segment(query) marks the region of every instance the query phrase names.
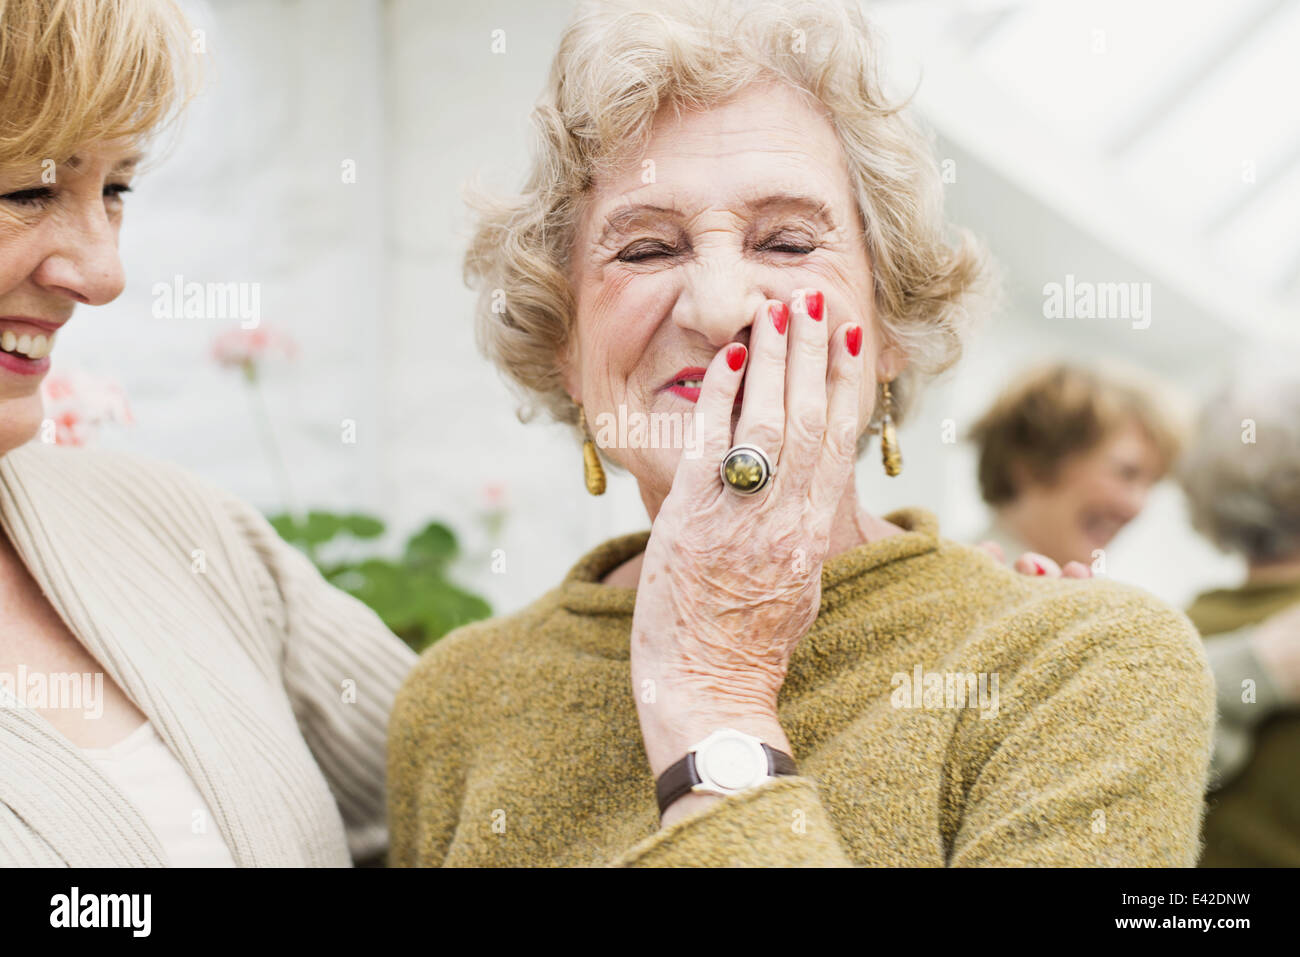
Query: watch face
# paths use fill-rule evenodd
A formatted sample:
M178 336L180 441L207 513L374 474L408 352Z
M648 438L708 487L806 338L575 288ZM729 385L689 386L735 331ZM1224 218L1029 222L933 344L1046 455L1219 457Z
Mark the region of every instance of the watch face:
M766 760L761 748L757 748L749 741L737 738L723 738L713 742L703 755L697 755L697 768L703 778L708 779L720 787L728 789L740 789L750 786L763 777L766 771Z

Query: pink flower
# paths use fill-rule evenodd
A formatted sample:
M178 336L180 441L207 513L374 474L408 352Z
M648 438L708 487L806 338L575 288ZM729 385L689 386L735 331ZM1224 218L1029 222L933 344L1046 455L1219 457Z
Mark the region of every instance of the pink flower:
M289 336L264 328L251 330L232 329L217 335L212 344L212 356L222 367L248 369L255 367L264 359L276 352L288 359L296 358L297 344Z
M501 509L507 504L507 489L505 483L498 481L483 484L482 493L484 502L491 509Z
M108 423L130 426L134 421L124 391L117 382L92 375L81 370L74 369L66 372L50 372L41 385L47 420L54 425L53 443L60 445L81 446L91 441L101 426Z

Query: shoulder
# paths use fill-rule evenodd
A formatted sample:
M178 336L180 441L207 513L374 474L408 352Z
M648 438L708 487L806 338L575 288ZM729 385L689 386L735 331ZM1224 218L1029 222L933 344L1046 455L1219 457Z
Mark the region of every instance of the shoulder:
M393 712L393 729L422 728L466 719L477 723L504 702L518 701L531 674L535 674L551 656L544 633L546 622L557 603L554 590L517 612L460 626L423 651L401 686Z
M1076 579L1035 577L1019 574L976 548L945 541L933 557L942 575L955 583L955 601L970 608L978 626L970 630L975 642L987 636L1027 659L1047 657L1065 659L1079 666L1102 659L1144 662L1151 668L1170 668L1199 675L1209 673L1200 637L1187 616L1141 588L1104 578Z
M553 593L548 593L520 611L464 625L450 632L422 652L417 663L408 675L402 690L404 696L421 699L437 691L440 695L454 690L454 686L464 684L483 690L497 683L503 670L531 659L535 664L541 650L533 646L533 653L529 654L530 636L537 635L555 604Z
M46 491L89 499L92 505L139 505L160 517L184 518L187 514L221 510L232 497L176 465L135 453L114 450L71 448L30 442L5 457L6 464L29 492Z
M104 567L103 574L163 574L183 565L186 588L208 591L225 602L274 604L278 594L271 570L274 556L288 548L256 509L180 467L142 455L114 450L71 448L31 443L0 458L0 478L20 509L51 518L45 522L46 534L56 546L71 549L108 548L123 566ZM196 561L205 573L194 575Z
M230 493L173 464L134 453L113 450L72 448L30 443L0 458L0 477L20 507L58 516L60 528L70 537L116 531L132 540L126 544L141 545L152 539L172 547L183 543L207 553L260 550L274 533L259 512Z

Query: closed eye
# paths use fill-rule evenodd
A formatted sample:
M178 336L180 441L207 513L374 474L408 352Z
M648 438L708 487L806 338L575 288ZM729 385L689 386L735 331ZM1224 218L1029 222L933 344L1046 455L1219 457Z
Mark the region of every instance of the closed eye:
M0 200L24 206L41 206L50 202L54 197L54 191L49 187L38 187L29 189L11 192L0 196ZM118 184L106 184L102 194L107 198L120 198L133 190L128 184L116 183Z
M617 258L624 262L640 262L660 256L673 254L678 250L663 244L654 243L652 244L645 244L629 247L619 254Z
M37 206L45 204L53 197L53 191L48 187L39 187L30 189L16 191L0 196L4 201L26 206Z
M674 247L661 243L645 243L628 247L616 257L621 261L634 263L676 254L678 250ZM762 252L777 252L795 255L806 255L816 250L818 245L775 236L769 238L755 248Z
M783 237L778 234L770 237L757 247L761 251L770 251L804 255L811 253L818 247L815 243L801 242L787 234Z

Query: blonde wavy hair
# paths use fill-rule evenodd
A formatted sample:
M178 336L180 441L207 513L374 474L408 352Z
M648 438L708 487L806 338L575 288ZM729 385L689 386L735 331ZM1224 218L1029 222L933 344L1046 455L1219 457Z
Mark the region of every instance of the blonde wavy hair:
M167 126L197 89L199 74L196 59L190 52L190 27L172 0L0 0L0 173L25 170L49 160L62 165L87 143L120 138L137 141Z
M574 307L567 267L584 200L597 178L641 153L651 134L652 121L661 106L703 110L752 84L777 79L800 91L829 116L844 151L872 259L876 312L884 334L908 359L907 370L892 384L896 421L904 418L920 382L949 368L960 356L969 321L987 311L997 285L984 249L962 230L950 235L942 213L942 184L931 141L900 114L903 105L888 102L879 79L872 32L854 5L844 0L668 2L649 10L626 0L591 0L581 3L561 39L545 92L532 113L535 138L531 170L520 194L496 198L471 185L465 197L478 218L463 266L467 285L478 290L476 331L480 348L525 395L519 417L528 421L540 406L561 422L577 422L577 409L563 387L558 358L567 347ZM860 451L879 419L865 431Z

